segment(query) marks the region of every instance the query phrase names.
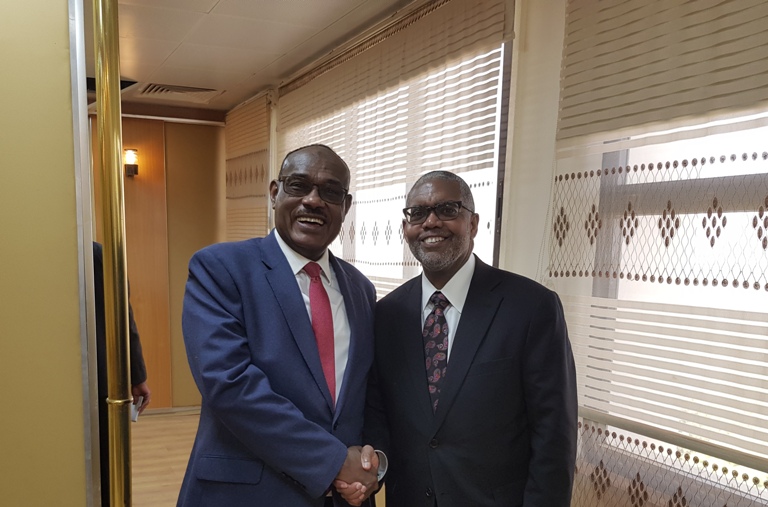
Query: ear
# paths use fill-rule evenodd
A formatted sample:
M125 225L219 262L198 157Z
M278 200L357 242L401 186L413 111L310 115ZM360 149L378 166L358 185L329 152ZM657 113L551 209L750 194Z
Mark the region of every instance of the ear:
M473 239L475 238L478 231L479 218L479 214L477 213L473 213L470 220L470 238Z
M353 199L351 194L347 194L344 201L343 206L343 211L342 222L351 208L352 200Z
M279 190L279 186L277 181L275 180L270 181L269 191L272 209L274 209L277 195Z

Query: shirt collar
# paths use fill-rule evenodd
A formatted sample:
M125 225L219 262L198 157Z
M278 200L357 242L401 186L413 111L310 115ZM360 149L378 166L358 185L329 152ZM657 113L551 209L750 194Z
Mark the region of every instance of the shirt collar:
M476 263L474 254L472 254L467 261L440 290L445 296L453 307L455 307L461 314L465 303ZM422 310L426 308L429 303L430 296L437 290L422 272Z
M299 254L289 247L275 228L275 237L280 248L288 262L294 275L298 275L307 263L312 261ZM330 284L331 280L329 254L328 249L326 249L320 259L316 261L321 267L323 275Z

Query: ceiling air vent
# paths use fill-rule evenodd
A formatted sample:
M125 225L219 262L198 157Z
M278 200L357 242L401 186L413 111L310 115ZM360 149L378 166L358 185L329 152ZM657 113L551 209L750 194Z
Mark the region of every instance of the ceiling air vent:
M203 104L207 104L212 99L223 92L212 89L150 83L143 87L137 95L143 98L154 98L166 100L175 100L185 102L191 102Z

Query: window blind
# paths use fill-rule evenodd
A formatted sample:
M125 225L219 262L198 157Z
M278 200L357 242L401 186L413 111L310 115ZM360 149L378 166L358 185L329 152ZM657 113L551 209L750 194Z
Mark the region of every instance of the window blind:
M267 150L269 146L270 117L268 95L261 95L227 113L225 129L226 149L226 158L231 159L251 153Z
M632 127L677 119L678 125L700 123L702 117L712 114L736 114L760 104L768 105L768 60L765 56L768 45L768 3L763 0L669 0L662 2L639 2L628 0L570 0L567 9L565 43L562 63L560 112L557 138L561 140L601 132L616 132Z
M226 154L226 237L228 241L241 240L268 234L268 214L269 204L268 195L269 173L269 139L270 119L268 99L266 95L257 98L227 113L225 132Z
M718 0L650 2L571 0L567 7L556 159L551 210L549 273L551 284L562 296L576 357L581 414L602 422L631 421L660 429L669 443L715 453L718 458L762 470L768 466L765 423L768 418L768 247L768 155L763 142L768 126L768 68L764 56L768 41L768 2L748 0Z
M558 153L552 205L549 274L554 288L562 295L576 357L582 414L601 422L602 415L645 424L669 432L663 439L684 446L692 440L702 442L701 449L717 448L717 457L761 470L768 466L768 441L765 426L768 415L768 157L763 143L768 133L768 111L737 122L733 120L709 123L683 131L649 132L625 139L564 149Z
M498 161L499 157L504 52L503 41L506 13L506 3L495 0L471 1L456 0L425 3L426 12L414 12L415 20L404 20L400 29L362 51L295 87L291 85L280 92L277 133L280 159L290 150L309 143L327 144L339 153L351 167L354 204L331 250L355 264L374 282L381 296L421 270L402 238L401 222L406 193L421 173L439 169L461 173L472 188L481 224L474 251L488 262L493 262Z
M649 422L659 428L689 436L692 435L768 460L768 429L765 424L768 405L768 324L763 313L590 297L563 297L575 353L579 364L580 407L640 422Z

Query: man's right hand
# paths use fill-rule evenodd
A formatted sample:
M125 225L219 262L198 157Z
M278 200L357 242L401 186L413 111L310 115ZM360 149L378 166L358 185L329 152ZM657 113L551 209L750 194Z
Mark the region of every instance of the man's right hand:
M378 457L371 446L366 446L362 448L358 446L349 447L346 460L333 483L339 493L349 504L358 506L374 492L378 489Z

